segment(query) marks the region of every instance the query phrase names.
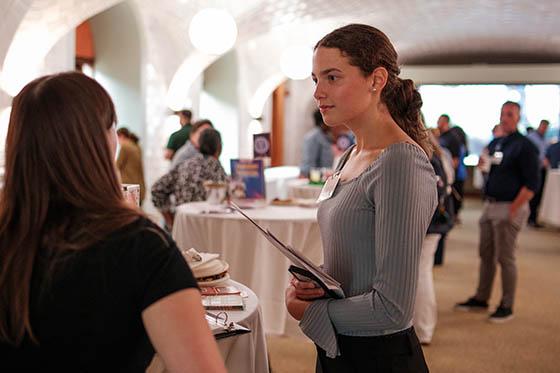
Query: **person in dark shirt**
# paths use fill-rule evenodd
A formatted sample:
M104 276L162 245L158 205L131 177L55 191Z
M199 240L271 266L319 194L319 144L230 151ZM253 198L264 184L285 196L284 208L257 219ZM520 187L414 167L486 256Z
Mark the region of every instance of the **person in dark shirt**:
M479 222L480 230L479 252L481 260L479 281L476 294L465 302L456 304L456 310L487 310L497 264L500 263L502 278L502 298L499 306L490 317L491 322L504 322L513 318L513 309L517 277L517 270L515 260L515 249L518 234L526 222L529 215L529 202L538 188L539 176L539 162L537 148L525 137L516 130L520 117L520 104L508 101L502 107L500 121L504 136L493 140L488 147L491 166L484 191L486 202Z
M545 159L545 163L546 167L553 169L556 169L560 167L560 142L557 142L557 143L550 145L546 151Z
M439 139L440 145L448 149L452 156L455 173L454 181L452 185L453 191L452 195L454 206L454 214L456 219L459 220L459 213L462 207L462 202L464 195L464 185L467 175L466 167L463 162L464 158L468 154L467 140L466 135L460 127L456 126L450 127L450 117L446 114L442 114L439 118L437 124L440 134Z
M537 129L528 134L527 133L527 138L532 141L537 148L539 152L540 169L539 172L539 186L534 196L530 202L530 215L528 221L529 225L535 228L542 228L543 226L538 223L537 219L544 188L547 172L547 166L545 161L547 145L546 134L550 123L548 120L542 119Z
M171 134L166 147L164 154L165 159L172 160L176 152L189 140L190 132L192 128L191 122L192 116L192 112L189 110L182 110L176 113L179 117L181 129Z
M196 282L187 264L173 241L138 210L128 205L122 194L114 162L117 142L115 109L109 95L97 82L81 73L71 72L38 78L26 85L13 101L6 145L5 185L0 198L0 365L8 371L100 372L144 372L157 351L169 371L214 372L226 372L216 344L207 324Z

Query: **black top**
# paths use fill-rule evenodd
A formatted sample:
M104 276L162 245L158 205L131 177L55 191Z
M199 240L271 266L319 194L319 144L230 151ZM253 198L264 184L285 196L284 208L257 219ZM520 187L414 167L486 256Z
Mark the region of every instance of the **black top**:
M532 191L536 191L539 183L539 164L538 151L532 142L518 132L516 132L505 137L494 139L488 146L490 158L494 160L490 170L485 190L485 196L497 201L510 202L514 200L522 187L526 187ZM498 161L500 153L502 153L501 162Z
M99 372L117 371L122 372L144 372L154 355L154 350L149 340L141 318L142 311L158 300L179 290L198 287L186 262L170 237L147 219L141 218L135 222L111 234L107 238L88 249L67 253L58 257L51 276L45 277L46 257L37 259L33 275L31 299L31 326L41 345L37 346L26 340L17 350L0 342L0 360L3 368L14 366L16 371Z
M448 149L451 154L453 158L461 158L461 149L462 143L460 138L457 132L450 129L444 133L440 134L439 141L440 145Z
M546 152L546 157L548 160L550 164L550 168L556 169L555 168L560 168L560 142L554 144L549 146Z
M437 184L438 206L437 206L427 231L428 234L446 234L453 226L453 202L450 195L447 194L447 189L449 185L441 158L434 153L430 161L437 178Z

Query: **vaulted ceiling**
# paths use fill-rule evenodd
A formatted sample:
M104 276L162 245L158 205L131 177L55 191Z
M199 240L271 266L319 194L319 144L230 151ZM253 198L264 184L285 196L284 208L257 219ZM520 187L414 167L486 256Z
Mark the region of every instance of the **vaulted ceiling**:
M276 27L291 25L303 25L319 21L330 20L336 23L361 22L371 24L385 31L396 45L403 64L483 63L548 62L560 62L560 1L554 0L529 1L521 0L474 0L470 1L454 0L381 0L374 1L360 0L333 1L315 0L264 0L238 18L242 39L249 38L263 34Z
M165 61L160 67L168 83L183 61L195 52L187 37L189 20L202 7L220 7L228 9L236 19L239 28L238 47L260 38L259 51L254 53L268 54L263 45L273 50L280 34L284 39L281 43L311 43L333 27L351 22L361 22L374 25L387 33L396 46L403 64L535 63L560 62L560 28L557 23L560 16L560 0L529 1L525 0L381 0L374 1L362 0L335 1L331 0L128 0L137 10L142 20L143 33L151 40L150 53L154 53L153 58ZM123 0L1 0L0 5L0 68L9 61L9 47L17 49L27 38L36 39L35 54L49 49L63 33L85 19ZM276 33L270 43L266 37ZM47 28L50 32L50 38L44 34ZM269 63L265 58L263 64Z

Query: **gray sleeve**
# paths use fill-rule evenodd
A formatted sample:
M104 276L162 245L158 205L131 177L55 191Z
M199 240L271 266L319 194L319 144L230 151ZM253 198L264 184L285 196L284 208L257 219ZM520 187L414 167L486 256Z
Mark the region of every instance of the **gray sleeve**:
M317 155L320 150L320 145L316 142L312 136L305 136L303 145L302 154L302 160L300 166L300 172L304 175L308 177L311 168L316 166L316 161Z
M181 163L188 159L187 154L187 143L180 148L176 151L171 162L170 169L174 169L175 168Z
M377 175L363 178L363 189L375 210L374 240L376 253L377 273L372 280L372 291L344 299L315 301L306 311L300 325L305 334L326 351L328 357L334 357L339 354L335 332L339 334L358 334L365 329L378 331L382 335L385 331L402 330L411 323L417 282L419 258L424 237L437 202L436 183L432 167L420 150L405 146L383 154L382 165Z

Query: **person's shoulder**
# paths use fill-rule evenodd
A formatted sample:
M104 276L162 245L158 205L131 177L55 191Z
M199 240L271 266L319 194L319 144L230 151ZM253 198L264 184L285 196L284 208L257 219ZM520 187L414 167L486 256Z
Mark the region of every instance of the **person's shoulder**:
M199 152L197 152L180 163L177 167L180 173L181 172L187 172L194 167L203 163L204 161L204 156Z
M179 137L188 139L192 126L188 125L186 125L182 127L176 132Z
M132 143L128 141L125 141L120 144L121 151L129 152L133 152L134 151L136 147Z
M515 141L519 143L525 151L537 152L538 154L538 148L534 140L533 140L527 136L523 136L522 134L518 133L517 133L513 136L515 136Z
M439 139L444 139L446 140L451 138L454 139L455 137L451 129L450 129L445 132L441 133L439 137L441 138Z
M187 145L191 142L189 141L185 142L181 147L179 147L175 153L175 156L179 154L185 153L188 149L189 146Z
M158 244L165 246L171 246L171 241L167 233L166 233L156 224L148 218L144 216L139 216L137 219L114 232L110 235L106 241L111 244L115 244L127 242L132 243L136 241L147 243Z
M425 152L417 145L407 142L399 142L387 146L366 172L369 174L369 178L373 177L375 178L380 177L385 180L398 179L406 175L414 176L426 172L432 174L434 173L431 163Z
M204 159L205 165L204 169L211 174L215 175L216 173L225 175L225 172L221 163L220 160L214 157L205 157Z
M315 127L304 134L304 139L305 141L309 141L313 140L319 136L320 136L320 129L316 127Z
M207 164L212 165L221 165L221 163L219 159L215 157L211 156L203 157L202 154L200 158Z
M429 159L427 155L421 147L415 144L406 141L394 143L386 147L380 155L379 158L382 164L386 167L391 167L396 164L409 161L419 161L423 163L429 163Z
M174 132L170 135L170 139L174 139L179 136L183 128L182 126L182 128Z

